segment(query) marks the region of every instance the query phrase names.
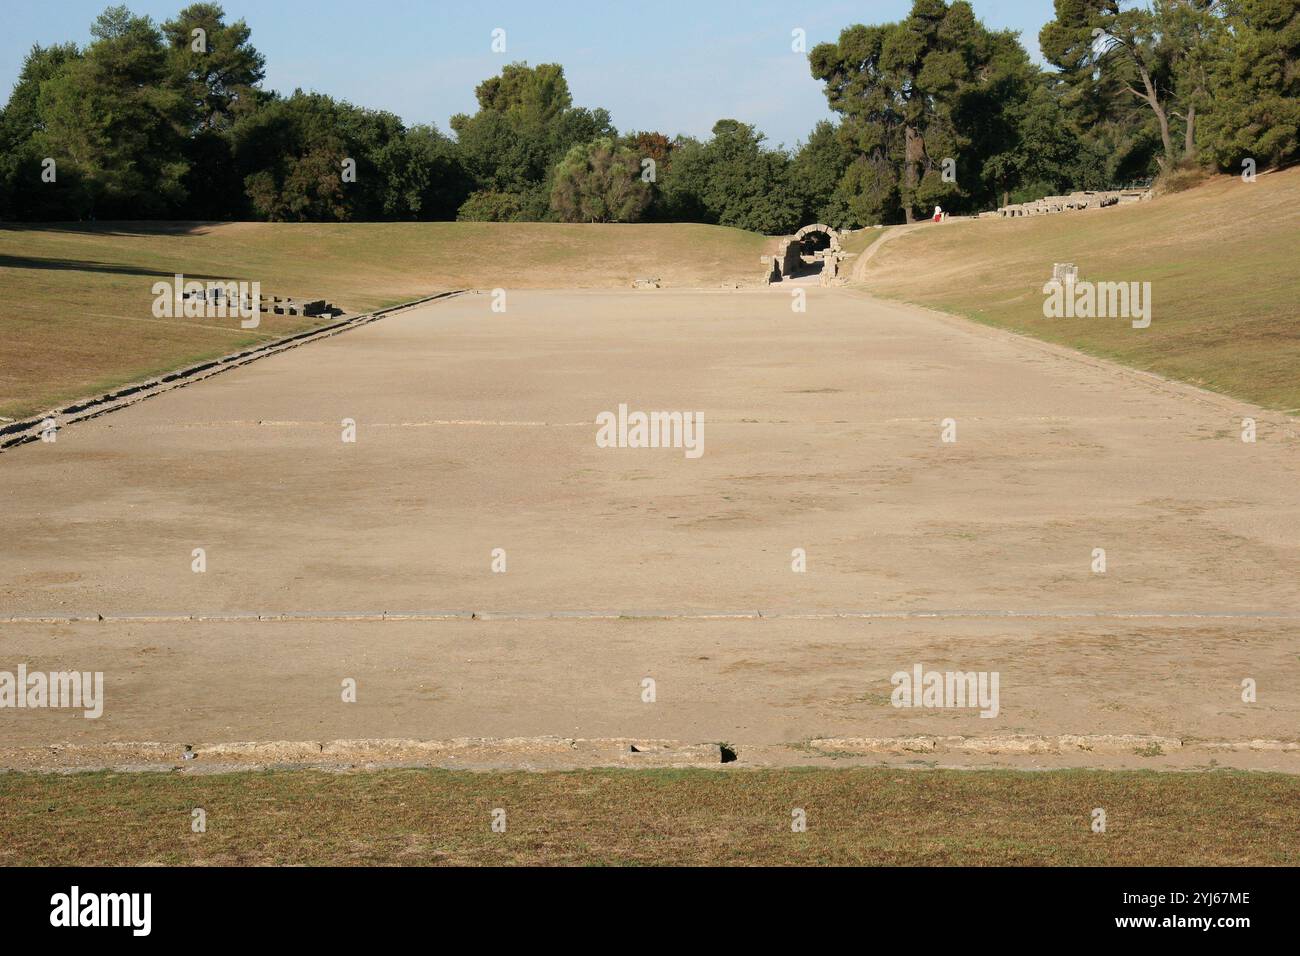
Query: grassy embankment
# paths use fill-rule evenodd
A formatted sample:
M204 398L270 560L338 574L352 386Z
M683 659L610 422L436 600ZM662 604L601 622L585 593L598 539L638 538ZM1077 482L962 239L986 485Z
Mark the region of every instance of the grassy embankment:
M798 864L1295 865L1300 862L1300 776L1241 772L957 771L861 769L520 772L482 773L420 769L333 773L306 770L212 774L0 774L0 865L111 864ZM496 807L506 810L506 833L491 832L491 814ZM807 832L791 832L791 812L798 807L806 812ZM206 810L206 833L191 832L192 809ZM1091 832L1092 810L1106 810L1106 833Z
M1014 220L978 220L923 227L888 243L872 258L863 287L869 292L961 315L1294 414L1300 411L1300 172L1300 167L1260 176L1253 184L1234 176L1215 177L1199 187L1140 204ZM1051 276L1054 261L1077 264L1082 280L1151 282L1152 320L1149 329L1133 329L1126 319L1044 318L1042 286Z

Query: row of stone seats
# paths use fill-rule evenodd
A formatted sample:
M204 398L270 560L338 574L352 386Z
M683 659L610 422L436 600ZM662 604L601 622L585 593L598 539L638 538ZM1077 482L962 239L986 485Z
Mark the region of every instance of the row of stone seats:
M1050 214L1090 208L1104 208L1118 204L1142 201L1151 198L1150 190L1110 190L1106 191L1077 191L1065 196L1050 196L1031 202L1004 206L995 211L981 213L979 218L1014 218Z

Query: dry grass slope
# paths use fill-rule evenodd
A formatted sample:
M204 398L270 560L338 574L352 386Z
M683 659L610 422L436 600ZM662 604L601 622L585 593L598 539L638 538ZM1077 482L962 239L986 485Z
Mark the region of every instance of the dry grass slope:
M1300 167L1263 176L1250 185L1233 176L1216 177L1203 186L1144 204L1027 219L953 222L897 238L872 259L865 286L867 291L966 316L1291 413L1300 407ZM1042 285L1051 275L1053 262L1076 262L1083 280L1152 282L1153 319L1149 329L1135 330L1123 319L1047 319L1042 315Z
M194 224L104 223L91 226L0 226L0 416L18 418L57 404L308 327L316 321L285 317L267 318L258 330L242 330L237 319L157 319L152 316L152 283L181 271L188 277L261 281L264 294L326 298L349 312L363 312L453 288L552 288L627 287L636 277L659 276L667 286L711 286L734 281L754 281L761 273L759 258L770 243L765 237L735 229L701 225L594 225L447 223L269 224L263 223Z

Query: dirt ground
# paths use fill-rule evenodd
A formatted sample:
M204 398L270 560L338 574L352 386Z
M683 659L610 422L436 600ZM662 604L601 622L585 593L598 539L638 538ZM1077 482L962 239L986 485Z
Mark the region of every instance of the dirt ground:
M1300 506L1296 420L1035 341L849 290L807 289L807 312L793 312L788 291L509 292L504 315L477 294L422 307L204 381L0 454L0 497L6 504L0 560L0 668L103 670L107 704L98 721L55 710L0 710L0 766L87 765L122 743L194 744L456 738L655 739L726 743L746 759L782 765L874 752L861 739L923 735L1004 739L1053 735L1162 735L1186 746L1038 756L939 748L922 759L959 765L1242 766L1300 770ZM1000 673L1000 713L891 707L891 673L923 668ZM595 417L619 407L704 413L704 450L597 448ZM482 765L535 765L506 747ZM1258 441L1240 441L1242 417L1258 419ZM1242 703L1243 679L1257 681L1258 701ZM794 548L806 549L807 572L791 571ZM206 573L191 571L194 548L206 550ZM356 443L341 441L343 419L356 421ZM357 681L356 703L340 700L346 678ZM1106 549L1106 573L1093 573L1094 548ZM955 419L956 442L940 440L946 418ZM493 572L493 549L505 550L506 572ZM643 702L643 679L655 680L655 702Z

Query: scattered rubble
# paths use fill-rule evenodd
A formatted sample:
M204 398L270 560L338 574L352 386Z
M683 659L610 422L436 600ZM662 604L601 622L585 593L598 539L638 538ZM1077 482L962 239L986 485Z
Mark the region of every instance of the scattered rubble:
M327 316L332 317L344 314L342 310L323 299L305 300L284 296L257 295L255 305L258 312L279 315L300 315L308 317ZM252 297L241 297L230 293L219 284L210 288L198 289L182 293L181 298L185 300L210 301L218 306L224 306L232 312L252 312L254 305Z

